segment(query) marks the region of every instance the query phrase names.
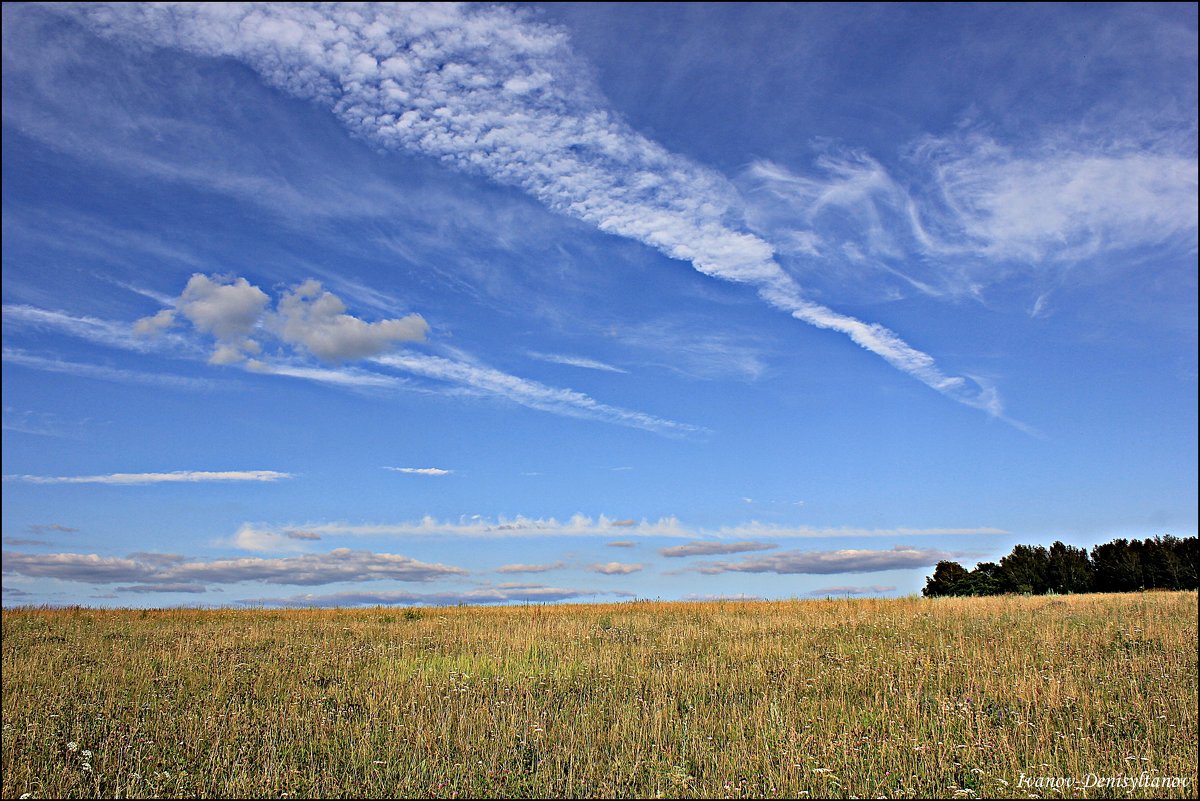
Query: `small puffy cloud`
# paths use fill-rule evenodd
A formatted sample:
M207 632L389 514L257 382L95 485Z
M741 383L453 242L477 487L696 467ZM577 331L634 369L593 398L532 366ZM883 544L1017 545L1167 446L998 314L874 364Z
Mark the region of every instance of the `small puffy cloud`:
M347 307L338 297L324 290L319 282L309 279L281 296L273 323L276 333L285 342L302 346L322 360L335 362L368 357L384 352L397 342L424 341L429 326L422 316L413 314L400 318L369 323L345 313Z
M269 301L267 294L241 277L236 278L217 276L211 278L198 273L192 275L176 304L179 312L199 330L211 334L220 342L234 341L247 336L253 331Z
M716 562L699 567L699 572L709 574L729 572L796 574L830 574L872 572L931 566L942 560L959 558L961 554L932 549L920 549L899 544L892 549L880 550L793 551L748 559L738 562Z
M286 345L299 347L325 361L337 362L377 355L399 342L424 340L429 326L419 314L370 323L346 313L347 307L339 297L323 289L321 283L309 279L282 293L274 312L269 311L270 296L243 277L193 274L179 298L173 301L174 307L140 319L133 324L134 333L145 339L162 333L184 318L199 332L212 336L216 343L208 362L218 365L236 364L262 352L263 338L272 334Z
M146 336L158 334L175 324L175 312L170 309L163 309L154 315L137 320L134 325L135 334Z
M425 468L403 467L389 467L385 466L384 469L409 474L432 476L441 476L450 474L454 471L444 469L431 467Z
M508 574L515 573L536 573L547 572L563 568L565 566L564 562L559 562L540 564L523 564L519 563L504 565L498 568L495 572Z
M674 558L701 555L715 555L768 550L778 548L777 544L752 541L742 541L738 542L694 542L660 549L659 554L665 557Z
M606 563L599 563L591 565L589 569L594 572L606 575L625 575L641 571L644 568L642 564L621 563L613 561Z

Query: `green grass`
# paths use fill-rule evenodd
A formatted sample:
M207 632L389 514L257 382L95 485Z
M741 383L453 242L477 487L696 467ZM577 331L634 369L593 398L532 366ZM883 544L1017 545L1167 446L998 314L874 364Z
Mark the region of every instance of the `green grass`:
M1195 797L1197 776L1197 593L1041 597L582 605L473 608L268 611L25 609L3 611L3 797L62 797L549 797L973 797ZM1022 788L1019 777L1140 777L1186 779L1186 788Z

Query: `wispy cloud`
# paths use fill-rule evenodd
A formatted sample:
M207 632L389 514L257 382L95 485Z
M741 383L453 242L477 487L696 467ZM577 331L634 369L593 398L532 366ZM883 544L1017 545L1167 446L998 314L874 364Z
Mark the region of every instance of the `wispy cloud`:
M843 334L899 369L960 402L1000 414L999 397L978 387L970 378L944 374L929 355L909 346L894 332L813 303L776 261L773 246L737 223L741 204L737 190L722 176L668 150L634 131L607 108L586 66L571 53L565 31L533 20L531 12L499 6L320 6L275 4L262 6L82 6L73 10L99 33L243 60L275 87L327 104L349 129L378 144L437 158L447 165L525 190L552 210L588 222L603 231L639 241L710 276L755 286L764 300L805 323Z
M440 476L449 475L455 471L432 467L421 468L409 467L391 467L385 466L384 469L402 473L429 476Z
M421 562L402 555L343 549L326 553L274 558L247 558L189 561L176 555L132 554L126 557L104 557L93 554L62 553L40 554L6 551L3 555L3 573L98 584L128 583L132 585L207 585L248 582L288 585L322 585L342 582L392 580L419 582L467 574L462 568Z
M960 558L961 554L932 549L920 549L909 546L899 545L887 550L852 549L829 551L792 551L747 559L739 562L715 562L698 567L699 572L706 574L731 572L794 574L833 574L873 572L930 566L941 560Z
M347 592L321 595L305 594L282 597L246 599L239 603L256 606L309 607L376 606L414 605L443 606L464 604L547 603L596 596L634 597L631 592L582 588L564 588L532 584L501 584L494 587L473 589L459 592L417 593L401 591L366 592Z
M35 534L40 534L49 532L64 533L77 533L80 529L71 527L55 523L57 524L32 524L27 527L28 531Z
M14 480L38 484L58 484L91 483L126 485L164 483L227 481L270 482L294 477L289 473L267 470L252 470L248 471L179 471L163 473L118 473L84 476L47 476L25 475L5 475L3 480Z
M209 391L231 385L221 381L162 373L151 373L44 357L30 354L20 350L4 348L2 355L3 362L43 371L116 382L148 385L172 389Z
M897 587L889 585L872 585L868 586L837 586L820 588L808 591L806 594L813 597L818 597L844 595L878 595L895 591Z
M777 544L752 541L741 541L739 542L696 542L664 548L659 550L660 555L670 558L674 558L701 555L715 555L768 550L778 548Z
M322 367L294 363L302 354L294 352L268 356L262 352L267 332L277 330L285 347L302 344L306 352L336 358L352 358L379 351L391 343L423 337L426 323L416 315L370 324L336 310L345 308L333 294L320 292L319 284L304 291L317 298L304 301L325 311L304 313L299 319L266 311L265 293L242 278L193 276L177 305L187 309L198 333L216 337L208 362L214 365L235 365L255 374L278 375L360 390L386 389L425 390L407 379L350 366ZM699 427L599 402L582 392L548 386L469 361L417 354L374 355L371 361L384 367L449 386L438 391L493 397L557 415L595 420L671 435L684 435L704 431ZM192 357L202 352L191 341L170 330L179 323L175 310L164 310L129 325L24 307L16 319L36 319L39 324L104 345L141 352L156 346L149 344L165 336ZM111 380L205 390L220 384L211 380L141 372L48 359L5 348L4 361L37 369ZM110 337L107 332L124 329L127 333Z
M755 522L717 528L693 527L672 516L651 520L616 519L602 514L595 516L577 514L565 519L518 515L510 517L485 518L481 516L463 517L456 520L440 520L429 515L418 520L390 523L355 524L340 522L308 522L280 527L255 524L255 528L267 531L299 529L327 536L383 536L534 537L562 536L567 537L611 537L616 534L642 538L657 537L705 540L679 548L702 547L706 548L743 547L747 541L757 546L767 546L771 540L802 539L824 539L837 540L867 538L874 539L937 536L994 536L1007 534L1005 530L991 527L883 528L832 527L822 528L767 525ZM610 544L616 547L634 547L636 540L623 540Z
M757 231L802 257L819 259L830 271L844 265L838 280L851 281L851 272L878 277L882 271L927 295L978 296L989 286L1019 274L1039 280L1053 265L1068 265L1103 254L1163 246L1195 252L1197 235L1197 162L1193 144L1183 149L1159 143L1089 141L1089 137L1046 137L1018 151L970 129L953 136L924 136L909 147L910 183L902 184L878 160L863 152L822 153L810 174L799 173L767 160L753 163L741 176ZM1040 303L1045 293L1035 281Z
M480 365L441 357L410 353L398 353L375 357L372 361L383 366L474 390L490 396L502 398L523 406L565 416L592 419L661 433L681 435L699 432L699 427L599 402L585 394L574 390L551 387Z
M627 373L626 370L593 359L556 354L551 354L532 351L527 351L528 356L542 361L587 369L617 373Z
M499 573L535 573L548 572L561 569L565 566L564 562L558 561L558 562L542 564L524 564L518 563L503 565L495 570Z

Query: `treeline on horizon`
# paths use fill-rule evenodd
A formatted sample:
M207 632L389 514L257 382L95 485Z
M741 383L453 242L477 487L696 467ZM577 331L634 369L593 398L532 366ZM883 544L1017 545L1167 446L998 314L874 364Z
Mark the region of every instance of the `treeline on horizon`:
M1122 592L1157 589L1170 590L1198 589L1197 567L1200 542L1197 537L1181 538L1163 535L1143 540L1121 538L1093 547L1090 556L1087 550L1055 541L1048 549L1044 546L1018 545L997 563L983 561L970 571L955 561L939 561L922 592L925 597L954 596L987 596L1011 593L1024 594Z

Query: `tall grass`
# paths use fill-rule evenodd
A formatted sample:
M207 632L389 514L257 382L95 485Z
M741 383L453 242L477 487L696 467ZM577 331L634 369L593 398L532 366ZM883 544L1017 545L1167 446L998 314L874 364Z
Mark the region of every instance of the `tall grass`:
M768 602L658 603L473 608L264 611L22 609L3 612L3 797L250 796L501 797L914 797L1195 797L1197 776L1197 593L1080 596ZM1141 777L1185 779L1186 787L1084 788L1088 777ZM1075 779L1074 786L1030 788L1023 776Z

